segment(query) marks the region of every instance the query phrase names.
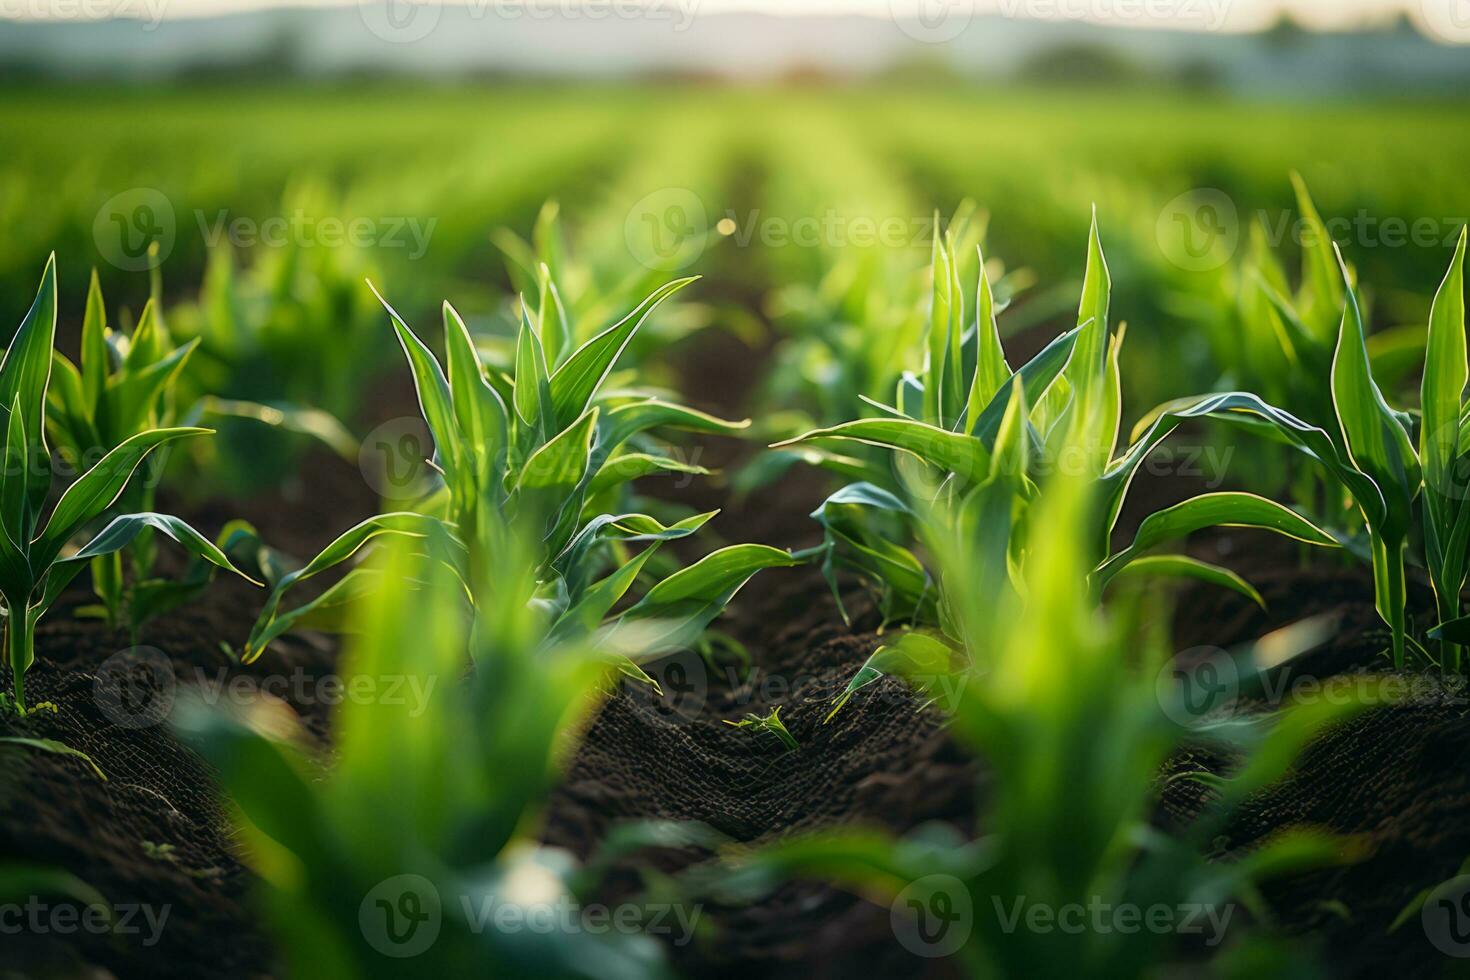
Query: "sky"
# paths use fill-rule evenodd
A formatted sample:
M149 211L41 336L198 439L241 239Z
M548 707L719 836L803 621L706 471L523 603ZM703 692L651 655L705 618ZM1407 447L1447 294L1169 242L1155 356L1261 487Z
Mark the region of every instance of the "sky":
M937 14L954 7L1018 16L1057 19L1123 19L1109 14L1117 10L1128 10L1126 18L1131 25L1187 28L1200 22L1200 9L1219 11L1227 30L1251 30L1270 24L1281 11L1288 10L1304 23L1318 27L1345 26L1405 10L1422 15L1421 8L1470 6L1470 0L601 0L605 3L637 2L678 5L682 9L694 5L701 14L725 10L755 10L789 15L807 13L855 13L889 17L893 11L929 10ZM351 5L372 0L161 0L164 16L196 16L285 5ZM78 19L78 10L96 10L106 16L108 0L0 0L0 14L27 19ZM573 3L577 0L393 0L400 3L460 3L474 5Z

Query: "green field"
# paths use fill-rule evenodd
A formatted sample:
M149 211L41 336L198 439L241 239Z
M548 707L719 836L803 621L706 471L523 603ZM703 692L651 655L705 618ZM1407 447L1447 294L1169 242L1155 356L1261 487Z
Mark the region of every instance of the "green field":
M1466 677L1470 670L1470 414L1463 269L1470 212L1470 102L1255 101L1139 87L433 84L377 80L329 85L15 87L0 106L0 321L17 326L0 371L0 604L5 608L0 718L0 772L0 932L13 900L178 910L157 944L31 928L0 966L129 976L616 977L852 975L1022 977L1438 975L1470 953L1458 916L1470 908ZM547 931L488 915L573 908ZM588 929L610 907L635 913L624 927Z

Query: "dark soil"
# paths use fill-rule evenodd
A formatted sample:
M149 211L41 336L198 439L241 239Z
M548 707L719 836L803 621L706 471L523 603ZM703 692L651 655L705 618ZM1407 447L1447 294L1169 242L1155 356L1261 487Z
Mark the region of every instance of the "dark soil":
M255 699L262 676L276 678L264 697L279 697L296 713L306 732L325 740L329 729L337 645L317 636L284 637L254 666L240 668L219 644L242 645L263 600L254 586L222 575L200 600L146 625L137 652L126 633L75 615L75 607L96 601L84 588L66 594L38 627L37 661L26 677L29 702L54 702L58 711L0 718L0 734L55 739L87 753L108 778L101 781L80 759L0 746L0 860L20 860L68 870L117 906L140 904L167 911L166 928L125 935L6 936L3 967L25 977L81 975L82 963L104 968L119 977L261 976L271 971L274 956L248 903L252 876L239 860L211 772L161 721L171 704L191 688L207 698ZM246 517L260 529L267 542L297 555L309 555L376 507L355 469L331 457L310 457L301 474L305 493L259 497L247 504L219 501L184 513L208 536L232 517Z

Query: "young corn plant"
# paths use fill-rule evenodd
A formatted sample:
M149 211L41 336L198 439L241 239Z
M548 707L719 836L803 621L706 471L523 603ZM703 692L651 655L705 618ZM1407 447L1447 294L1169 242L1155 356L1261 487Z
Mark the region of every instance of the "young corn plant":
M210 430L190 427L144 428L124 439L78 476L60 497L45 521L40 520L51 488L52 466L48 441L48 395L54 373L65 390L75 379L55 369L54 343L57 309L54 255L44 270L38 294L0 363L0 402L8 407L0 415L5 420L5 462L0 478L0 592L5 608L5 653L11 668L15 709L26 712L24 676L35 658L35 626L75 576L93 559L118 553L146 531L158 532L180 544L192 555L221 568L239 573L222 551L185 522L173 516L148 511L118 515L77 550L70 550L71 539L107 512L124 491L137 469L156 448L181 438L209 434Z
M1258 923L1269 918L1255 885L1273 876L1340 861L1352 850L1318 832L1294 829L1275 836L1243 857L1212 862L1205 857L1242 803L1281 777L1312 736L1358 709L1319 701L1266 720L1220 720L1205 728L1183 728L1175 691L1156 683L1167 661L1163 636L1140 625L1158 617L1129 612L1129 602L1105 611L1090 599L1088 582L1102 556L1093 530L1106 503L1098 482L1084 475L1057 474L1043 481L1026 531L1024 589L1007 589L1007 535L985 523L973 524L967 537L951 535L947 520L930 537L944 544L933 558L944 577L953 577L958 639L966 655L953 666L967 682L951 710L954 737L987 762L980 823L963 835L948 825L924 825L901 840L873 830L846 830L793 838L747 852L691 879L690 888L728 899L759 896L791 877L835 881L874 901L890 902L899 938L930 955L948 954L959 973L976 977L1070 976L1096 978L1167 975L1185 953L1164 930L1095 928L1085 918L1074 928L1040 931L1014 925L1030 908L1204 905L1214 911L1244 903ZM1185 740L1221 743L1239 751L1244 762L1227 779L1207 779L1217 795L1202 816L1173 836L1155 826L1160 769ZM1009 491L996 485L997 511L1003 523Z
M331 978L401 977L408 962L414 976L516 976L645 978L666 976L655 941L638 934L597 935L557 919L547 930L506 927L498 911L516 906L528 917L585 897L589 874L567 852L537 844L536 826L544 798L608 675L607 663L583 644L554 642L530 602L541 544L502 527L500 552L478 556L468 580L479 604L473 628L465 613L465 583L443 563L426 560L409 538L399 535L370 559L375 571L390 582L417 581L420 587L384 589L373 602L354 607L356 639L348 645L343 677L402 678L411 697L355 700L341 709L330 768L288 737L289 724L265 705L242 718L190 704L176 718L181 731L217 766L234 811L271 929L291 971Z
M306 448L317 443L355 463L359 447L344 423L361 404L363 391L387 364L381 345L374 342L376 305L361 283L373 269L360 251L347 247L308 247L294 242L278 248L258 249L252 266L242 269L227 245L212 251L198 301L169 309L169 319L176 334L199 346L180 379L181 403L191 407L196 419L208 413L225 423L213 445L199 447L191 457L198 485L232 493L274 486L289 477ZM330 202L310 187L293 191L285 213L329 214Z
M973 320L967 316L950 241L936 242L925 372L900 379L894 405L871 402L886 415L814 430L791 442L855 442L895 449L896 491L867 482L849 485L828 498L813 516L825 527L824 569L836 595L838 572L849 571L877 590L885 624L898 621L939 628L938 634L880 650L847 693L881 676L883 664L914 655L932 661L942 647L955 647L955 598L944 580L933 575L914 546L934 534L967 536L974 527L1024 528L1038 478L1049 472L1074 473L1097 483L1107 502L1086 534L1105 557L1092 571L1093 590L1100 591L1119 573L1196 578L1228 587L1260 601L1257 591L1233 572L1181 555L1152 555L1156 547L1210 526L1240 526L1270 530L1321 546L1335 546L1333 537L1284 506L1249 493L1206 493L1147 517L1128 546L1112 554L1107 549L1128 488L1147 452L1131 449L1115 457L1122 404L1118 359L1124 331L1108 332L1110 280L1094 218L1077 326L1054 340L1030 362L1013 371L1006 361L996 319L996 304L982 261ZM1014 578L1025 565L1025 536L1005 534L1002 555ZM943 520L924 519L936 507Z
M563 225L559 203L548 199L539 212L528 241L508 228L497 229L493 240L504 256L506 269L516 296L538 296L538 309L556 312L542 336L546 357L552 366L661 285L665 272L637 263L629 271L626 242L620 237L615 250L595 249L585 239L572 243ZM659 317L646 324L629 344L630 361L641 362L645 353L677 341L709 324L709 310L697 304L685 303L664 308Z
M1227 392L1178 400L1155 409L1139 426L1139 437L1130 453L1145 454L1183 421L1198 418L1216 419L1285 444L1306 455L1335 487L1350 498L1365 531L1374 576L1376 609L1390 631L1392 659L1397 670L1404 668L1408 643L1406 557L1412 539L1423 540L1424 558L1437 598L1444 669L1461 670L1461 642L1470 635L1456 621L1466 574L1470 516L1465 507L1470 421L1464 398L1466 370L1463 266L1466 241L1463 231L1448 270L1435 298L1429 319L1420 419L1390 407L1374 377L1367 344L1365 321L1349 269L1338 256L1343 305L1330 375L1335 427L1329 433L1247 392Z
M657 305L693 280L683 279L660 287L619 322L563 356L553 370L542 338L557 330L555 307L543 305L536 316L523 309L512 376L484 372L466 325L451 306L444 304L445 366L390 307L386 307L413 374L424 419L435 441L433 465L443 484L422 503L419 511L383 514L348 531L302 569L278 581L248 640L244 660L256 659L270 640L298 623L361 595L372 584L359 568L311 603L285 613L280 609L284 594L299 582L343 562L374 537L386 534L450 543L439 553L469 581L467 570L497 554L502 527L532 528L540 549L535 563L536 605L549 620L548 633L560 641L602 629L604 646L643 654L691 643L757 570L798 564L789 552L762 544L740 544L720 549L662 579L604 630L604 620L626 595L662 542L692 535L715 515L707 512L666 524L647 514L601 511L617 490L638 477L687 467L681 460L632 448L635 439L658 428L728 433L744 427L656 397L602 388L622 351ZM647 545L634 557L623 549L637 544Z

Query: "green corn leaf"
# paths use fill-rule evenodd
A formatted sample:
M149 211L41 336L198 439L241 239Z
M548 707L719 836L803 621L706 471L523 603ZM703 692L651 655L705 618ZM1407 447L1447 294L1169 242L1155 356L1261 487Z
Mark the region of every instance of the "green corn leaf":
M1346 292L1346 304L1332 366L1331 387L1344 442L1350 459L1363 472L1372 478L1384 496L1387 512L1377 531L1393 536L1405 533L1409 519L1407 512L1410 500L1417 491L1420 478L1418 461L1407 432L1398 417L1389 407L1371 375L1362 318L1355 292L1350 287ZM1341 274L1348 276L1344 263Z
M695 641L749 579L762 569L794 566L802 563L784 550L757 544L740 544L721 549L672 574L657 584L606 632L605 639L616 645L619 632L629 625L638 638L639 648L651 654L684 648Z
M23 737L17 736L0 736L0 747L13 746L60 756L76 758L84 762L100 780L106 781L106 775L90 756L84 752L53 739Z
M985 407L1003 387L1012 374L1001 343L993 293L986 270L983 252L977 247L979 266L976 319L976 364L971 384L966 416L971 430Z
M1224 392L1169 402L1145 416L1133 444L1105 473L1101 481L1109 529L1115 524L1133 476L1148 454L1180 424L1190 419L1211 418L1241 427L1255 434L1275 437L1321 463L1349 492L1370 521L1378 522L1386 512L1384 497L1375 483L1342 457L1334 441L1323 431L1247 392Z
M65 587L92 559L117 554L146 529L158 531L179 544L192 556L238 575L258 586L265 586L236 567L222 550L181 519L168 515L150 512L118 516L75 554L53 564L47 573L42 597L31 606L33 616L40 616L59 598ZM186 595L192 589L197 589L202 583L182 583L166 582L165 587L181 587Z
M904 419L866 419L814 430L792 439L774 444L772 448L780 448L815 439L841 439L890 448L908 453L927 463L971 481L983 479L990 469L989 453L983 448L980 439L914 420Z
M135 470L153 450L170 441L191 436L212 434L212 430L188 427L147 430L130 437L108 453L93 467L73 483L61 497L33 548L33 566L44 567L51 563L69 538L86 522L99 516L119 497Z
M591 407L581 417L532 454L517 476L516 488L522 491L534 491L559 505L582 481L587 472L592 455L592 436L597 430L598 407Z
M81 373L84 401L89 406L99 405L112 364L110 350L107 340L106 312L97 271L94 267L91 276L83 323L81 346Z
M538 285L539 289L538 318L539 333L545 345L548 362L554 369L572 352L574 342L571 323L549 267L545 263L538 265Z
M710 473L707 468L667 457L643 453L629 453L614 458L604 463L589 483L587 492L589 497L637 479L661 473L677 473L699 475L706 475Z
M245 419L286 431L311 437L343 459L354 463L358 461L360 446L357 440L335 416L320 409L281 402L262 403L237 399L223 399L210 396L201 401L198 408L198 416Z
M621 321L589 340L569 356L549 381L553 416L558 425L565 425L583 413L633 336L650 315L663 301L698 278L690 277L671 282L659 287ZM520 360L518 356L518 382Z
M200 341L196 338L176 349L162 359L139 368L126 370L109 381L108 391L111 396L110 410L106 422L111 431L122 438L144 429L159 398L181 372Z
M615 540L629 542L660 542L692 535L716 515L718 510L694 515L666 526L654 518L644 514L600 515L584 524L552 563L553 570L567 581L570 594L575 601L585 579L584 563L589 554L602 542Z
M550 436L555 421L549 383L549 373L542 344L523 302L515 352L515 381L513 395L513 405L522 430L526 434L524 448L527 452Z
M1292 171L1291 178L1298 205L1305 227L1304 236L1308 239L1303 250L1303 277L1310 291L1311 301L1307 311L1307 319L1319 341L1326 342L1330 337L1334 321L1344 302L1344 289L1338 271L1338 261L1334 254L1335 245L1300 175Z
M1012 375L1021 379L1028 404L1037 405L1061 374L1072 356L1083 328L1074 328L1051 341L1045 348ZM1008 383L1003 385L972 424L971 433L986 446L993 445L997 431L1013 393L1013 387Z
M254 662L263 651L265 641L261 640L275 619L284 594L294 585L348 560L373 539L387 535L422 539L442 534L452 541L453 536L445 523L437 518L410 512L394 512L369 518L343 533L301 569L281 577L272 590L262 611L253 627L242 657L244 663Z
M395 332L409 362L421 411L435 443L437 454L451 484L461 469L458 452L461 442L455 423L448 382L433 355L386 300L381 295L370 281L369 287L390 316Z
M1076 347L1065 373L1075 393L1074 405L1085 406L1084 411L1090 412L1094 395L1102 386L1108 346L1111 279L1101 245L1095 205L1089 235L1088 252L1077 322L1079 330Z
M1126 562L1112 567L1105 573L1099 575L1099 585L1103 586L1123 578L1187 578L1226 588L1245 596L1262 608L1266 609L1266 603L1257 590L1235 572L1184 555L1155 555L1132 558Z
M599 452L611 453L634 435L656 428L672 428L718 434L733 434L750 427L751 420L729 421L680 405L658 399L647 399L616 406L608 410L603 416L599 427L598 444Z
M1422 420L1420 447L1427 513L1426 542L1432 552L1431 563L1450 580L1439 584L1457 593L1464 583L1463 565L1444 566L1447 532L1462 506L1467 484L1456 468L1459 451L1459 431L1465 388L1470 376L1466 347L1463 266L1466 247L1466 230L1462 230L1451 264L1433 302L1430 315L1421 394Z
M508 450L508 422L506 408L498 394L484 378L475 348L467 328L457 312L446 301L444 308L446 359L450 383L452 405L459 431L474 459L467 461L467 468L473 472L480 492L499 487L500 480L494 478L504 470L503 457Z
M955 674L955 651L939 636L919 631L909 631L902 634L896 641L883 645L868 658L835 701L834 706L823 721L829 722L851 698L855 693L887 676L899 676L910 680L921 690L929 690L939 678Z
M1240 492L1219 492L1201 495L1150 515L1141 524L1132 543L1103 566L1103 581L1107 580L1107 574L1157 545L1209 527L1242 527L1268 530L1315 546L1338 547L1339 543L1329 534L1285 506L1253 494Z
M4 471L0 475L0 521L8 537L17 543L28 542L34 529L34 515L31 511L27 494L28 468L32 464L20 395L15 394L8 413L4 458Z
M378 569L362 567L353 569L317 597L276 617L257 634L252 631L251 650L262 651L273 640L295 629L315 629L331 632L346 632L352 618L351 614L362 600L378 594L383 584L382 572Z
M47 421L53 437L59 440L58 448L69 452L77 459L82 458L89 449L101 443L93 424L92 403L87 399L82 378L75 367L58 352L53 359L52 379L48 394L50 402Z
M48 258L37 295L0 362L0 404L7 411L18 400L24 416L28 458L43 460L47 454L45 435L46 402L52 364L57 313L55 253ZM50 484L49 465L23 470L29 511L34 515L43 507Z

